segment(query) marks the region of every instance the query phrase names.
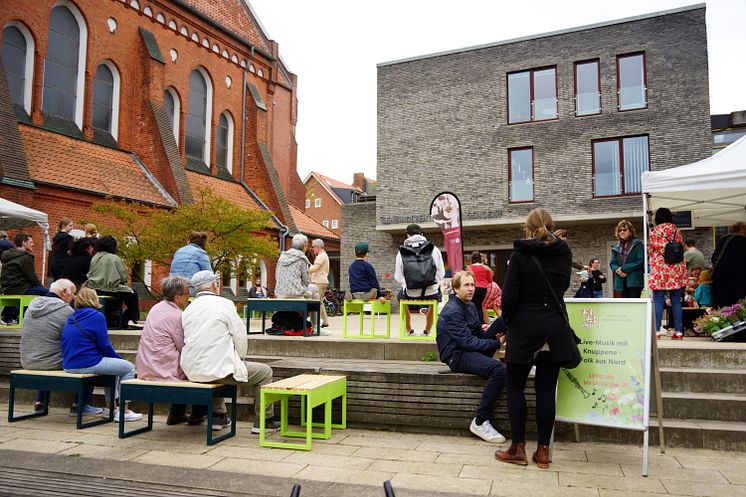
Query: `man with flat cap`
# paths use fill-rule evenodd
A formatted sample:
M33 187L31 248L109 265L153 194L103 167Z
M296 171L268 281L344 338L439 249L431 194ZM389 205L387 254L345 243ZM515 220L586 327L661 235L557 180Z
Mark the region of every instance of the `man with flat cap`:
M350 265L348 269L348 277L350 289L346 295L346 300L358 300L369 301L377 297L384 303L385 299L381 294L381 288L374 267L367 260L370 245L366 242L360 242L354 247L356 259Z

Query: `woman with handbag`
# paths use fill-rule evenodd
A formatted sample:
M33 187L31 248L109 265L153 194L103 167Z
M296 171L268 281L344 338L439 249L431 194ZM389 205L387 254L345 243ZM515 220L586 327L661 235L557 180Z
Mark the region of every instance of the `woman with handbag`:
M513 442L508 450L495 452L495 457L500 461L521 465L528 465L525 449L525 430L527 410L524 388L531 369L535 366L536 418L538 433L538 446L531 459L541 468L549 468L549 444L554 425L555 411L555 392L560 368L577 359L579 352L572 332L569 327L562 298L570 283L571 250L564 241L555 237L553 221L548 211L539 207L529 213L525 227L526 239L515 240L506 275L502 299L503 318L507 327L506 372L507 400Z

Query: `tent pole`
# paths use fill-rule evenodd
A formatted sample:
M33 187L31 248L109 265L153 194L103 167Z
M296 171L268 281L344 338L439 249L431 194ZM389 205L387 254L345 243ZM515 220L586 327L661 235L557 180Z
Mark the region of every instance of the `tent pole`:
M647 248L648 244L648 199L649 194L645 193L643 195L643 226L642 228L644 240L644 272L645 276L644 280L646 287L649 275L649 269L648 252Z

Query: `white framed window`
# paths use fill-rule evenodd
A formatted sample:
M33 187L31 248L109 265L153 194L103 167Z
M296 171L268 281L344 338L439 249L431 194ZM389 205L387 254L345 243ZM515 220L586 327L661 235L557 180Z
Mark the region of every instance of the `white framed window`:
M94 79L94 85L92 109L92 127L101 130L109 132L116 141L118 136L118 126L119 110L120 90L121 80L117 69L112 62L107 60L98 66Z
M306 198L308 199L305 199L305 208L310 208L311 204L311 203L310 199Z
M192 71L190 75L190 82L188 106L186 116L185 149L187 158L200 161L209 166L210 162L210 140L213 88L208 73L201 67Z
M85 84L85 72L87 37L87 29L83 16L75 5L68 0L58 0L50 14L48 45L44 66L44 78L42 98L42 109L45 113L73 121L81 130L83 126L83 99Z
M233 120L226 110L220 116L217 131L216 148L217 162L218 166L227 169L231 174L233 169L233 152L234 130Z
M338 227L338 220L336 219L332 219L331 224L331 228L333 229L337 229Z
M170 87L164 91L164 105L168 116L171 123L174 137L177 144L179 143L180 107L181 106L179 97L174 88Z
M30 32L26 26L16 21L12 21L5 25L2 35L2 50L1 54L10 90L11 99L15 104L23 106L27 113L31 114L31 97L32 91L35 44Z
M321 206L321 198L315 198L314 201L314 207L316 208L320 208Z
M326 220L326 219L322 221L322 225L327 228L329 228L329 220Z

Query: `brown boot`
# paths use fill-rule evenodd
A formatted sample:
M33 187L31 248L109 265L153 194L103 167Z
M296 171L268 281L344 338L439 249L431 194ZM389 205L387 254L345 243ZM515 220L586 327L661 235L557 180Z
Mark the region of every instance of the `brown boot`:
M533 453L532 457L532 461L541 469L549 469L549 445L537 445L537 450Z
M526 466L528 464L525 449L525 442L512 442L510 447L505 451L495 451L495 458L500 461L508 463Z

